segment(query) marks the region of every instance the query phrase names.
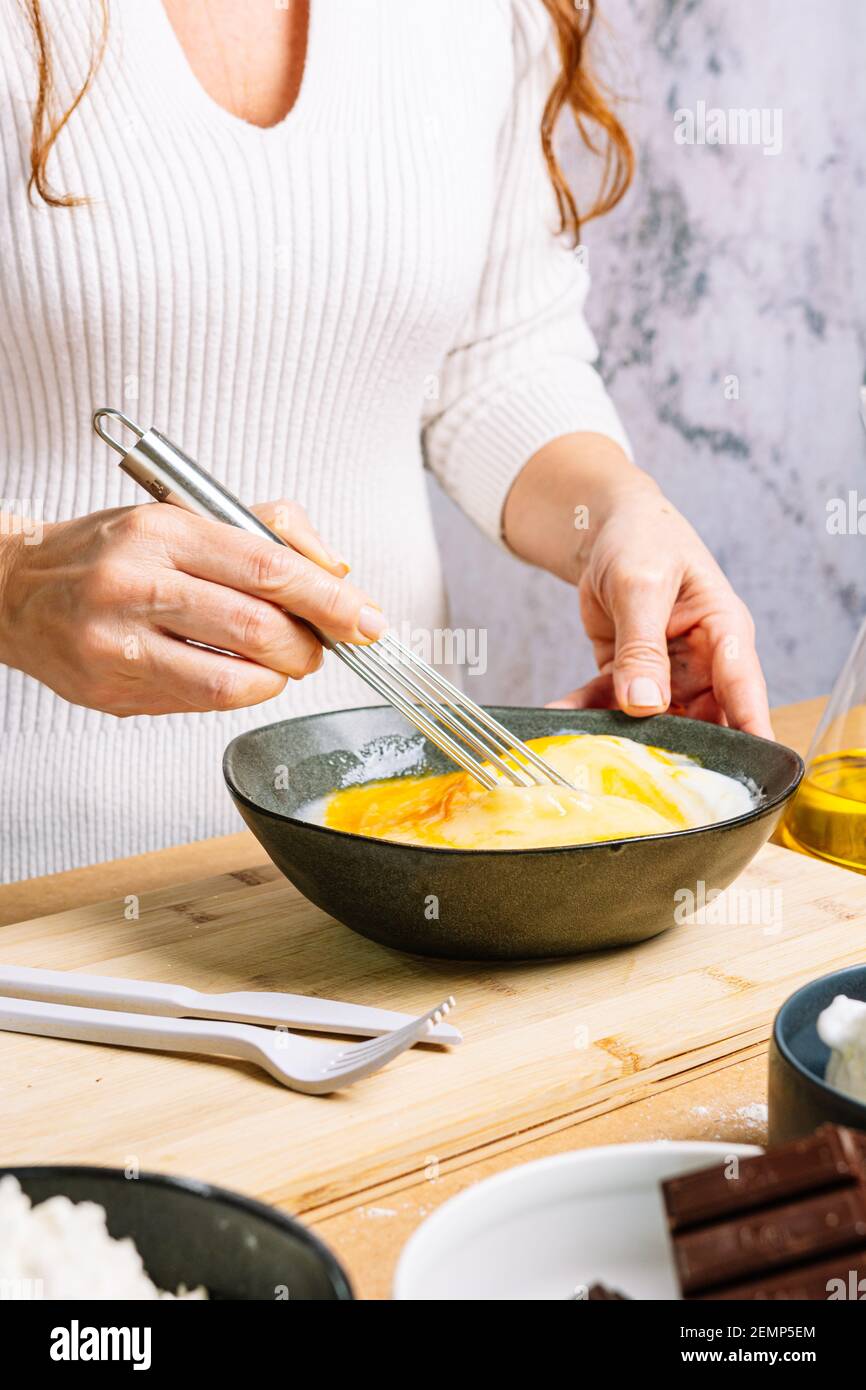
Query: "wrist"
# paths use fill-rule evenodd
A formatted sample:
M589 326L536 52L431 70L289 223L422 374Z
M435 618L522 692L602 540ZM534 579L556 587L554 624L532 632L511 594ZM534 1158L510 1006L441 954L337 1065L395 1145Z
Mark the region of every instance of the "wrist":
M578 587L598 550L605 551L610 537L618 538L616 543L622 545L622 536L635 537L653 532L656 528L662 511L673 514L674 510L655 480L634 465L631 472L613 480L601 490L595 500L592 526L587 530L584 544L575 554L571 571L568 577L570 583Z
M506 501L503 519L504 539L518 556L551 572L572 585L579 583L596 538L609 520L623 508L636 503L650 504L663 496L656 482L629 459L621 447L607 436L587 433L564 436L552 441L531 458L514 483Z
M595 534L626 507L658 502L664 497L661 488L652 477L637 466L626 460L628 466L605 478L598 479L593 493L592 506Z

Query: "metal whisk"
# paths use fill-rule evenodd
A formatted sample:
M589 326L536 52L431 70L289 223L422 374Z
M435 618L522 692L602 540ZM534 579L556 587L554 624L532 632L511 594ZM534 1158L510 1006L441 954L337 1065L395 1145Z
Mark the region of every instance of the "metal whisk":
M497 785L497 779L479 758L503 774L515 785L555 784L569 788L571 784L550 765L389 632L369 646L334 641L315 628L316 637L386 701L402 713L433 744L488 789ZM283 545L283 539L268 527L207 472L155 429L143 430L120 411L102 407L93 412L93 428L102 440L122 456L119 466L155 499L230 524ZM103 420L115 419L137 437L130 450L106 430Z

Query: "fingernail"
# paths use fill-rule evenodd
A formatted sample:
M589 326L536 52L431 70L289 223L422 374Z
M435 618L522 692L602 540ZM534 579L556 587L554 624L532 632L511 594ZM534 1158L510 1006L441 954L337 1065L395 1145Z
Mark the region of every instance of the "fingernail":
M632 680L628 688L628 705L632 708L658 708L664 704L660 688L654 680L648 677L639 677Z
M370 605L366 605L361 608L358 618L358 628L361 633L372 640L378 640L388 628L388 622L381 610Z
M343 557L331 551L326 549L325 552L328 560L332 567L342 569L344 575L350 571L350 565Z

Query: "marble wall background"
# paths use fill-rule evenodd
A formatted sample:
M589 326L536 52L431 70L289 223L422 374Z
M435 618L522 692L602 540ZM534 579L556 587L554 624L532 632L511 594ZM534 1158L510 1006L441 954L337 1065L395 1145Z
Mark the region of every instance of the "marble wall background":
M593 282L588 313L602 350L601 367L625 420L639 458L701 532L757 618L761 652L774 702L803 698L830 688L866 608L866 538L827 533L827 501L856 489L866 499L866 445L856 411L866 360L866 6L858 0L661 0L600 0L608 62L638 154L639 179L618 211L585 229ZM453 624L488 629L488 671L466 682L476 699L538 703L566 692L592 673L592 657L567 590L490 547L440 494L434 500L451 582ZM782 109L782 152L766 157L756 145L681 145L674 142L674 111L706 106ZM588 159L570 138L565 160L582 182ZM725 378L738 377L739 399L725 398Z

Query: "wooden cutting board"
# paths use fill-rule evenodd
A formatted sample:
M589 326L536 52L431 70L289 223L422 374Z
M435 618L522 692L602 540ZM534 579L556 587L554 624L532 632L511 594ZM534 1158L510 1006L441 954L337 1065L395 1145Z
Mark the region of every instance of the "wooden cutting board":
M69 1161L155 1169L217 1182L299 1211L360 1202L383 1182L400 1187L447 1159L451 1165L618 1106L695 1068L714 1070L738 1053L764 1046L778 1004L804 981L866 958L866 878L768 844L739 881L723 922L681 925L645 944L568 961L478 964L441 962L399 955L352 934L303 899L270 865L133 897L81 908L0 928L0 957L4 962L184 983L209 991L260 988L318 994L419 1012L454 992L464 1045L450 1052L419 1048L346 1093L318 1099L289 1092L252 1066L0 1033L0 1164ZM782 923L744 911L745 893L764 890L764 910L781 908Z

